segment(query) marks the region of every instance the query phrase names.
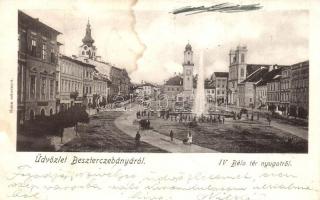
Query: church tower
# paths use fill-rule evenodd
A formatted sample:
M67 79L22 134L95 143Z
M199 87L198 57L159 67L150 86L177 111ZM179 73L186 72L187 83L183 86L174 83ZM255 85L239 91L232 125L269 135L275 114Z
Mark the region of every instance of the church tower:
M79 56L84 58L95 59L96 57L96 47L93 45L94 41L91 35L91 27L89 21L89 19L87 24L85 36L82 40L82 44L83 43L80 47L79 52Z
M193 89L193 70L194 66L193 59L193 53L191 45L188 43L185 48L184 54L183 71L183 88L184 92L189 93L191 94Z

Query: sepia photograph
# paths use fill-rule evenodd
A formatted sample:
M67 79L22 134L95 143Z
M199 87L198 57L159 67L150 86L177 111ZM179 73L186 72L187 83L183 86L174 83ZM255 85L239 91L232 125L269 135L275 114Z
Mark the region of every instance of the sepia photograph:
M102 9L92 12L85 9L61 9L57 10L21 9L17 11L17 35L18 43L17 66L17 131L16 152L110 152L163 153L308 153L309 85L309 11L301 9L289 10L264 10L264 3L242 4L207 2L200 6L187 5L178 7L172 2L170 9L146 10L143 4L136 5L134 20L128 20L132 13L114 9L106 11Z
M316 0L229 0L89 0L0 0L0 69L0 89L1 93L0 110L0 199L17 200L95 199L146 200L273 200L281 199L302 200L320 200L319 122L320 104L319 86L320 62L320 2Z

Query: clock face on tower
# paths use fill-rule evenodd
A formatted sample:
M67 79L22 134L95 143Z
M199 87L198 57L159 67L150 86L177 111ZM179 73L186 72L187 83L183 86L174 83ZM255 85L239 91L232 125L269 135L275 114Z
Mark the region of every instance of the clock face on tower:
M187 69L189 70L186 70L186 75L189 75L187 76L191 75L191 70Z

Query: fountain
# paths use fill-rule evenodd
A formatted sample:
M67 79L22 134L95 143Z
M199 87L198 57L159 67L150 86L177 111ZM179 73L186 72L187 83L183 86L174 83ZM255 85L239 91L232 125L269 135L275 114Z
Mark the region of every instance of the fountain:
M198 74L197 86L196 95L194 101L193 109L193 113L195 113L197 117L200 117L202 115L206 114L205 111L205 93L204 82L204 78L203 59L203 49L200 54L200 58Z

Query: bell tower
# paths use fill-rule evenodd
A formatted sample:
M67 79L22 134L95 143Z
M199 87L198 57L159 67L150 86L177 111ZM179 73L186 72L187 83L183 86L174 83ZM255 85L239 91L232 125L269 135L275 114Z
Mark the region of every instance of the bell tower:
M183 90L186 92L192 92L193 88L193 70L194 66L193 59L193 53L191 45L188 43L185 48L184 54L183 71Z
M82 40L82 44L83 43L80 47L79 52L79 56L82 57L91 59L95 59L96 57L96 47L93 45L94 41L94 40L91 35L91 26L89 21L88 19L88 23L87 23L85 36Z

